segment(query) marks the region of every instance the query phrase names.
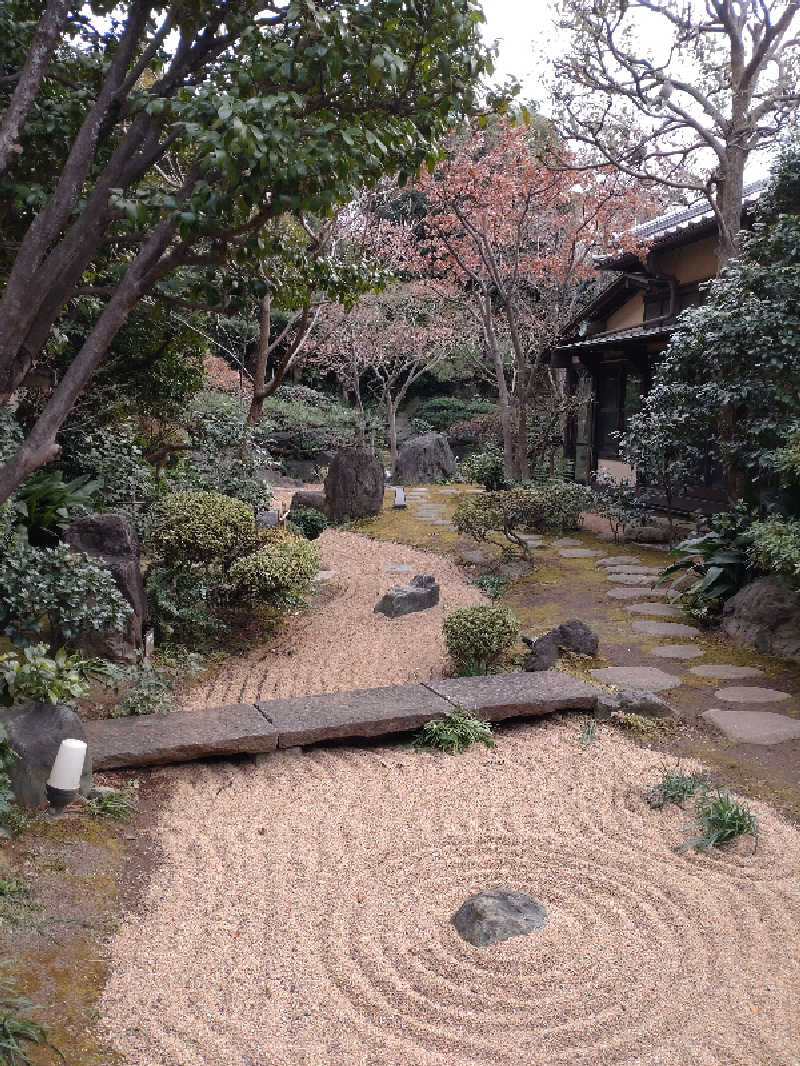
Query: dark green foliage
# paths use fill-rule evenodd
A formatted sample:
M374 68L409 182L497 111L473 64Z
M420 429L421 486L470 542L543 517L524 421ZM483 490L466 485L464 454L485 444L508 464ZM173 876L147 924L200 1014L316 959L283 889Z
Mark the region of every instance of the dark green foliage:
M201 660L199 655L189 652L173 656L160 652L156 661L144 658L134 665L125 666L109 663L105 663L104 682L118 695L118 701L112 712L112 717L123 717L156 714L166 714L175 709L177 680L194 677L201 670ZM191 636L191 629L181 632L180 636Z
M495 449L487 449L482 452L476 453L461 461L460 465L461 473L465 480L477 482L490 491L504 490L510 486L510 482L505 472L503 454Z
M519 636L519 623L515 616L508 608L497 605L477 605L456 609L445 618L442 626L446 647L456 669L460 674L471 676L487 674L492 667L496 666Z
M6 827L8 817L11 813L14 806L14 799L9 772L16 756L10 748L5 728L0 724L0 828Z
M199 491L172 492L161 500L151 509L145 541L146 547L158 559L167 564L208 563L233 559L251 547L255 538L255 520L252 508L244 502L222 494Z
M225 631L227 627L217 612L224 599L225 584L224 575L218 567L206 567L201 562L170 565L154 564L148 569L146 584L149 611L154 623L159 641L172 641L187 644L194 641L202 641Z
M157 490L153 469L145 460L131 421L125 421L109 425L82 409L80 413L66 422L58 437L62 450L58 463L66 476L87 475L100 483L93 493L96 511L125 510L133 518L137 505L146 505L155 497Z
M664 487L667 480L675 489L686 483L700 483L709 462L720 464L727 472L731 490L754 501L775 482L776 454L797 418L797 399L800 392L800 200L797 194L797 175L800 170L800 140L786 146L775 169L770 190L763 198L753 232L740 234L742 253L710 287L706 303L684 312L664 359L656 365L652 389L643 400L641 412L630 421L621 451L649 480Z
M665 766L657 783L645 792L645 799L649 806L655 809L660 809L671 804L679 805L702 789L706 788L706 780L704 776L696 773L686 774L677 766L673 768Z
M420 730L413 744L418 749L440 750L449 754L459 754L475 743L482 743L488 747L493 747L495 742L491 725L482 721L466 710L457 708L441 717L425 724Z
M457 397L447 396L441 396L424 400L414 409L414 417L425 421L436 431L445 431L454 423L466 421L474 417L493 413L496 409L497 405L491 401L478 398L463 400Z
M88 693L90 680L98 676L101 669L98 661L88 660L80 655L71 655L64 648L60 648L51 659L47 654L47 646L43 644L33 644L13 653L0 653L0 704L12 705L32 700L53 703L69 703Z
M751 542L750 529L752 519L744 506L712 517L710 530L701 536L688 539L680 543L675 550L684 553L681 558L663 570L660 581L677 574L679 578L689 572L697 577L692 585L681 591L681 599L685 609L698 621L713 622L721 613L724 602L755 576L748 557L748 550Z
M61 532L68 526L71 519L80 515L90 513L93 509L94 494L101 488L101 481L91 479L91 474L84 474L64 483L62 471L48 471L40 470L29 476L16 493L15 506L27 531L29 543L36 547L53 547L59 543Z
M758 841L758 823L750 808L744 803L737 801L725 790L703 792L698 800L696 810L696 826L699 832L681 845L678 850L686 851L692 848L703 851L707 851L736 839L744 834L754 837L754 847Z
M318 538L327 526L327 520L324 514L315 508L300 508L289 511L286 516L287 523L294 527L300 534L310 540L314 540Z
M510 583L510 579L504 575L488 574L483 574L473 580L472 584L479 588L490 600L499 600Z

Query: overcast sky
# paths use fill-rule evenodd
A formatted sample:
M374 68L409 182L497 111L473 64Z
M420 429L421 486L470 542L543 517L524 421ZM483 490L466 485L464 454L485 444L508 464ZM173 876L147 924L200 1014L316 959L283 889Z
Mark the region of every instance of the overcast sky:
M484 37L488 42L498 39L500 43L500 51L496 69L496 78L502 81L506 76L515 75L523 84L523 96L537 98L543 103L541 64L537 61L533 43L545 53L555 54L559 49L552 11L548 0L481 0L486 20L484 27Z

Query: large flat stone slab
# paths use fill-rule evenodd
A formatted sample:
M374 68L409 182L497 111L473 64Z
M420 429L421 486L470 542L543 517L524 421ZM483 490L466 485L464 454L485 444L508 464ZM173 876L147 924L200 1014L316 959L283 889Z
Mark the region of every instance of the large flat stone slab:
M680 678L654 667L640 666L636 667L615 667L591 670L591 675L596 679L605 683L654 692L664 691L678 686L682 683Z
M800 739L800 721L787 716L768 711L747 711L717 708L712 708L702 714L702 718L720 730L730 739L746 743L761 745L768 745Z
M566 558L590 558L602 555L602 552L597 550L584 548L566 548L559 551L559 556Z
M662 618L678 618L682 617L682 612L677 608L667 604L661 603L637 603L626 606L626 610L632 613L645 615Z
M415 684L317 695L257 703L258 709L275 730L280 748L307 745L335 739L373 737L411 731L453 709L446 701L422 684Z
M650 649L649 654L661 658L676 660L685 661L701 657L705 654L703 650L693 645L687 644L668 644L655 647Z
M658 576L662 573L662 568L645 566L641 564L624 564L606 568L608 576L623 574L636 574Z
M193 711L177 711L167 715L140 716L85 722L85 729L95 770L175 763L223 755L270 752L277 748L278 732L252 704L239 704Z
M579 547L581 546L581 541L574 538L560 538L553 541L553 545L558 548Z
M764 673L759 668L727 664L705 664L689 668L691 673L699 677L723 680L733 680L747 678L763 677Z
M690 638L700 635L700 631L696 628L682 623L664 622L645 620L637 620L632 623L632 627L635 632L651 636L676 637Z
M715 698L728 702L741 703L766 703L781 702L792 698L789 693L769 688L754 686L733 686L715 691Z
M639 565L639 561L636 557L629 555L621 555L619 556L608 556L598 561L598 566L609 567L615 567L626 564Z
M656 588L651 576L646 574L614 573L613 572L608 575L610 581L618 585L636 586L652 588Z
M509 718L544 715L560 710L595 710L599 690L557 669L533 673L514 673L468 678L449 679L427 682L426 686L433 692L449 701L450 705L460 706L491 722Z

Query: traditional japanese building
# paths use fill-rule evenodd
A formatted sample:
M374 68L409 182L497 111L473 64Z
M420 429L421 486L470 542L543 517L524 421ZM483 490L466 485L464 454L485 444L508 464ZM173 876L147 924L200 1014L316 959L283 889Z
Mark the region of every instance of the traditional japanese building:
M566 370L571 393L583 389L588 397L567 435L567 458L574 462L576 480L588 483L594 471L604 468L618 479L634 480L634 470L620 460L616 435L625 428L627 418L636 411L643 395L650 387L653 369L669 340L681 310L704 301L705 285L717 273L717 223L710 206L706 203L664 215L637 228L637 235L647 250L639 254L628 253L615 258L598 258L596 266L610 280L573 320L551 352L551 365ZM760 182L746 186L743 224L747 224L764 183ZM697 496L712 499L718 495L716 471L709 469L703 486L697 486Z

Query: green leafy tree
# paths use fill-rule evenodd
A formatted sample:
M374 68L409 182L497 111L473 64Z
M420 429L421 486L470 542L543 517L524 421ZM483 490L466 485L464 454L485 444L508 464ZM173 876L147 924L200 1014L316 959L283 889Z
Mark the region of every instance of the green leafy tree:
M395 169L417 169L431 154L436 138L476 105L476 87L490 60L480 38L481 10L470 0L294 0L279 3L250 0L199 0L192 4L130 0L114 7L100 0L78 7L51 3L34 26L28 5L10 0L8 37L1 36L0 216L5 220L0 266L0 403L7 403L54 340L61 321L99 280L102 293L92 327L15 455L0 470L0 501L4 501L30 472L57 456L56 433L135 306L158 288L184 284L181 271L212 272L233 262L243 269L264 259L264 226L285 215L326 217L356 189Z

